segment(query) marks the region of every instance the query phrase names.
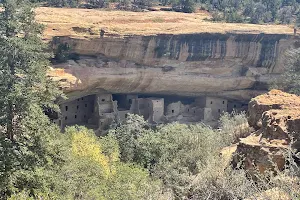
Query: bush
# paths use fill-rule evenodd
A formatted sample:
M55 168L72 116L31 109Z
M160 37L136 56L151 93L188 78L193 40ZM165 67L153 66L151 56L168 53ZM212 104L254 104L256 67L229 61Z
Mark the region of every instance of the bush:
M119 152L117 142L109 136L97 138L93 132L83 127L70 127L65 130L69 138L71 151L69 163L63 167L60 177L63 177L64 183L68 188L64 191L66 197L69 193L71 199L137 199L153 199L155 195L157 195L160 189L159 182L151 180L147 171L141 168L131 164L124 164L119 162Z
M49 139L51 146L47 145L52 153L52 163L43 167L37 167L26 170L11 171L12 183L22 183L24 187L13 187L4 182L0 184L2 191L5 187L10 189L9 199L112 199L116 200L120 199L189 199L194 200L199 199L226 200L251 198L249 199L267 198L268 193L266 190L276 193L278 189L292 199L299 199L300 192L298 184L300 172L298 167L294 160L295 155L291 148L287 150L286 157L289 162L283 172L278 171L276 175L257 176L256 182L248 178L247 171L242 169L234 170L229 166L229 159L220 156L220 150L228 145L237 132L235 127L245 123L245 113L234 114L224 114L221 118L220 123L221 131L216 131L202 124L188 125L174 123L151 128L140 116L129 115L125 123L119 125L110 131L109 135L97 138L92 131L80 126L66 127L66 133ZM14 160L8 152L2 152L1 162L9 159ZM1 140L0 147L4 146L5 142ZM231 131L235 134L228 135ZM7 161L5 166L9 166Z
M79 1L77 0L49 0L48 3L50 6L59 7L70 7L74 8L79 6Z
M182 11L186 13L191 13L195 12L195 2L192 0L183 0L182 5Z
M68 60L77 60L79 59L79 55L75 53L71 53L71 48L69 44L67 43L59 43L57 47L55 48L54 53L54 61L58 63L62 63L67 61Z
M189 13L195 12L195 2L192 0L173 0L172 5L173 10L182 12Z
M294 49L287 52L286 55L286 63L284 73L278 78L274 80L273 81L270 85L270 89L278 89L292 93L299 95L300 95L300 48L296 49Z
M184 199L189 197L192 188L191 184L196 176L204 169L208 166L211 159L218 158L221 148L225 147L226 144L223 140L223 135L202 124L196 125L186 125L175 123L159 126L155 130L151 130L145 121L139 116L129 115L125 123L116 128L111 134L115 136L119 143L121 152L121 160L128 162L134 162L148 168L153 177L157 177L163 181L165 187L172 190L177 198Z
M108 7L108 5L109 1L105 0L88 0L88 4L89 4L94 8L103 8Z
M231 114L227 113L223 113L220 118L219 123L219 129L223 136L224 134L224 142L225 140L228 146L233 143L237 142L239 138L245 137L249 135L252 131L252 130L249 125L247 120L246 113L244 112L238 113L234 111Z
M213 11L212 14L212 20L215 21L220 21L224 20L224 18L223 13L217 11Z

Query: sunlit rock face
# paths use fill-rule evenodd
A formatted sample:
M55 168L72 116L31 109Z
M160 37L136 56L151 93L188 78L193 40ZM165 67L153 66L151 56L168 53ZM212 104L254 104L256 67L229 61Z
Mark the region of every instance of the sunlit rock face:
M285 61L285 52L290 48L298 46L298 38L286 35L248 34L206 34L177 35L132 36L116 37L105 34L103 38L91 39L78 39L66 37L56 37L53 41L54 47L61 43L68 43L73 53L79 54L79 60L55 65L56 68L63 68L65 72L74 76L79 80L64 89L70 97L102 92L109 93L122 93L157 94L191 96L200 96L207 95L242 101L247 101L267 90L267 84L283 72Z
M283 170L287 161L285 159L284 153L291 147L295 149L299 152L300 148L300 97L295 95L286 93L278 90L272 90L267 93L254 98L250 101L248 109L249 116L248 121L249 125L253 127L256 131L246 138L241 138L235 150L235 154L233 162L236 166L240 162L249 173L249 174L254 176L257 172L264 173L269 170L276 171L276 169Z

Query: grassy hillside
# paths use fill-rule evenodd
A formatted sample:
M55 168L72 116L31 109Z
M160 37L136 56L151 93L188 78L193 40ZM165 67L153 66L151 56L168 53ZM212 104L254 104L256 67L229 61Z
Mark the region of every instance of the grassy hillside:
M186 13L158 11L150 12L109 11L90 9L55 8L46 7L36 8L37 18L38 21L46 25L45 38L49 39L54 36L91 37L99 37L99 29L105 28L108 33L122 35L134 34L141 35L170 34L182 34L206 32L213 33L224 33L228 32L239 33L257 33L280 34L293 34L293 29L291 25L259 25L249 24L213 22L208 20L211 16L205 12L186 14Z

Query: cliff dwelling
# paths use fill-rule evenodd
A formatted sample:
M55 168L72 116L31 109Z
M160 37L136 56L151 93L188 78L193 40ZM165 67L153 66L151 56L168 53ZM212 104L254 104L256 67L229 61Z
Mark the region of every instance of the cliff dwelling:
M104 131L109 129L112 124L124 121L128 113L142 115L144 119L153 124L167 123L176 121L182 123L193 123L202 122L212 125L217 122L223 112L243 111L247 109L247 102L254 97L265 92L268 88L268 84L283 71L282 65L285 61L282 52L286 52L298 39L286 35L246 33L242 34L234 33L227 34L219 33L207 33L168 35L164 34L154 35L124 35L124 37L115 37L105 33L104 37L91 38L87 40L65 36L57 36L53 42L53 49L59 49L59 44L67 44L70 48L65 61L61 63L57 62L54 66L58 73L52 73L52 78L62 82L62 87L67 91L69 96L78 99L67 101L61 103L61 114L55 121L62 128L76 124L85 125L95 130ZM86 91L91 95L83 96ZM73 54L77 55L75 60Z
M162 95L149 95L127 94L92 94L94 95L85 96L74 100L62 102L60 105L61 112L56 120L52 120L63 129L67 126L78 124L79 125L84 125L100 132L108 130L113 123L118 123L124 121L128 113L133 114L137 114L143 116L145 120L152 124L171 123L169 122L191 123L202 122L210 124L217 121L223 112L241 111L245 109L247 105L236 101L229 101L226 99L221 98L204 96L202 97L189 97Z

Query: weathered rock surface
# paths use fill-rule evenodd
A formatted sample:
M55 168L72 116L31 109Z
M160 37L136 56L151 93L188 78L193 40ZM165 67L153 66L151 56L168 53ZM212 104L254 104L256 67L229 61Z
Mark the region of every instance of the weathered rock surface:
M254 196L249 198L243 200L290 200L292 199L290 195L286 192L284 191L280 188L274 188L270 189Z
M70 73L66 73L64 69L55 69L51 67L50 67L47 73L47 76L51 77L53 81L59 82L59 86L63 89L67 89L73 87L75 85L81 84L81 81L77 78L71 74Z
M293 148L300 150L299 142L292 143L292 141L299 141L300 137L300 97L298 96L282 92L278 90L273 90L251 100L249 104L249 119L248 121L250 125L257 129L257 130L249 136L240 140L237 146L236 155L234 162L236 163L240 161L242 156L244 159L243 163L246 170L254 173L258 170L261 174L268 170L274 170L277 168L281 171L284 167L286 162L282 152L289 148L291 144Z
M266 92L268 82L277 77L283 70L284 62L284 53L290 48L298 44L298 38L286 35L244 34L203 34L175 35L137 36L113 37L107 37L92 39L82 39L66 37L58 37L53 40L54 46L60 43L68 43L74 53L81 55L80 61L73 61L55 66L76 77L78 81L66 90L70 96L79 96L100 91L112 93L134 93L194 96L210 95L245 101L249 101L253 97Z

